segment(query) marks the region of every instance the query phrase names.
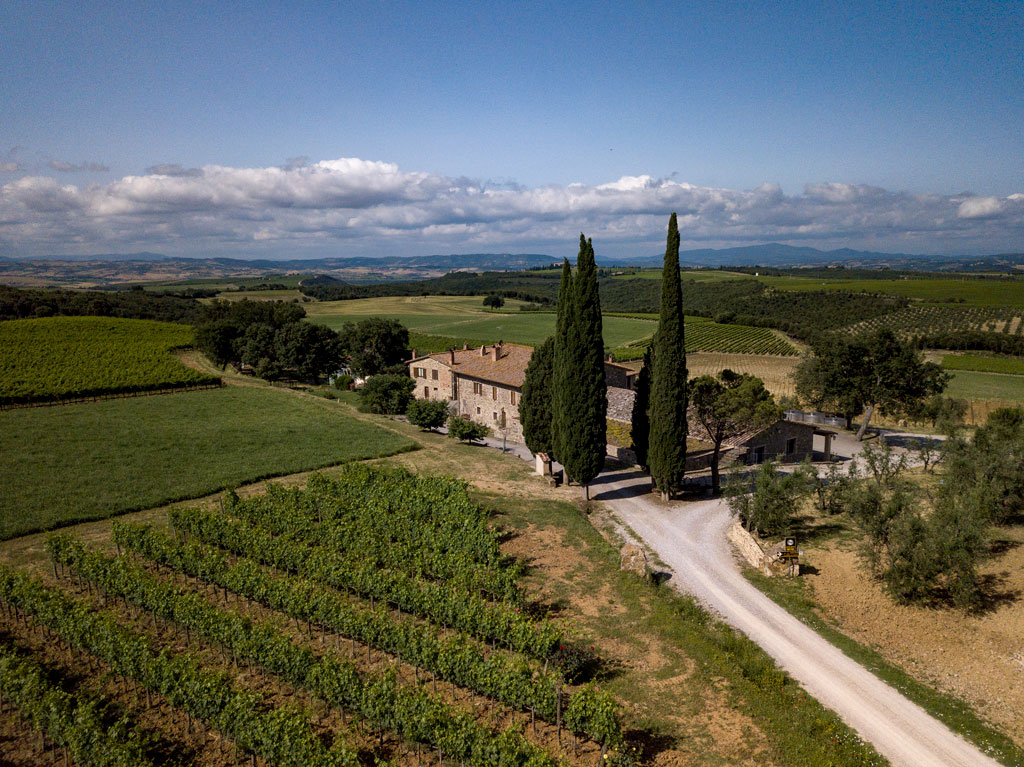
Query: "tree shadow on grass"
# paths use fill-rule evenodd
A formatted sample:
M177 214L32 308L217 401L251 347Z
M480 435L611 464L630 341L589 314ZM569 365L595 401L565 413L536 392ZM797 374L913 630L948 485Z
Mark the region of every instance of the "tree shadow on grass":
M626 742L626 748L636 747L639 752L637 761L642 764L653 764L657 756L663 752L673 749L678 743L677 738L666 734L653 732L648 730L634 729L626 729L623 734Z

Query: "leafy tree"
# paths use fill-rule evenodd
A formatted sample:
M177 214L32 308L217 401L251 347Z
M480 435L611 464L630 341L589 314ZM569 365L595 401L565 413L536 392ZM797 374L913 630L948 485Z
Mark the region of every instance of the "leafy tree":
M349 367L357 376L364 377L376 375L402 363L406 356L409 343L408 331L398 320L376 317L372 317L358 322L346 322L339 333L340 345L344 353L349 359Z
M445 424L449 414L448 402L439 400L413 399L406 408L406 414L410 422L426 431L438 429Z
M725 493L730 509L741 518L747 530L759 535L779 535L788 532L791 528L793 515L800 499L809 492L813 470L809 464L802 464L792 473L779 472L779 462L767 461L759 465L751 483L736 475L727 486Z
M845 510L846 497L853 481L849 474L838 463L831 463L824 475L816 472L812 482L816 506L821 514L832 516L841 513Z
M911 414L928 397L941 393L951 376L934 363L924 362L920 354L909 344L902 342L890 329L884 328L870 336L848 339L833 337L814 346L814 356L804 360L796 370L797 391L802 398L818 407L828 407L840 411L849 421L863 412L864 418L856 436L862 440L876 407L885 415Z
M689 382L694 418L704 429L713 445L711 467L713 492L718 493L720 489L719 463L722 443L748 431L760 429L778 421L782 416L782 412L760 379L747 374L739 375L729 370L722 370L718 379L708 375L698 377Z
M195 340L197 348L204 354L216 365L223 368L229 363L234 362L238 359L236 351L236 341L240 334L238 325L227 319L220 319L195 325Z
M607 392L604 371L604 351L600 302L598 291L594 250L591 242L581 234L576 277L571 281L572 288L566 308L570 312L564 346L556 344L553 367L554 386L560 391L560 442L557 447L558 458L568 476L582 485L589 494L588 484L603 468L607 447L606 430Z
M666 498L681 488L685 470L687 434L687 376L684 337L684 323L678 257L680 239L678 231L676 213L670 216L662 280L659 326L653 340L653 368L650 405L650 434L648 450L648 461L653 484Z
M949 454L946 463L944 494L970 492L975 494L978 505L987 510L990 520L998 524L1008 522L1024 512L1024 409L1018 408L1002 408L992 412L983 426L978 428L970 442L958 437L948 441Z
M550 337L543 343L534 349L526 369L519 409L519 414L525 443L532 453L552 454L552 400L551 381L553 370L554 337Z
M281 327L277 332L278 359L282 365L295 371L297 377L303 380L314 381L336 371L341 365L343 357L337 333L326 326L303 322L294 322Z
M474 421L464 419L453 415L448 420L447 425L449 437L468 443L480 440L490 435L491 431L486 425L478 423Z
M501 296L497 294L488 294L483 300L483 306L496 309L503 307L505 303L505 299Z
M650 434L650 400L652 357L651 347L649 346L644 350L643 365L636 378L635 387L635 395L631 419L631 437L634 451L639 466L646 471L648 467L648 449Z
M412 400L415 381L407 375L386 374L370 377L359 391L363 401L363 406L371 412L381 414L403 414Z
M950 398L937 394L923 401L910 415L916 420L930 422L932 427L947 435L951 434L962 424L968 408L968 402L964 399Z

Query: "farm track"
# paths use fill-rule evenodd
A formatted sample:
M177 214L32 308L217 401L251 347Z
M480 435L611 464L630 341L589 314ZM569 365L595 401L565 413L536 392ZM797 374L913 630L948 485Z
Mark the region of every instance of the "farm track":
M609 472L602 476L594 498L608 503L615 516L641 538L675 572L671 582L679 590L689 592L766 650L792 676L802 684L809 693L837 713L896 767L997 767L997 763L870 673L768 598L743 578L724 534L733 519L724 501L716 500L677 506L662 505L651 498L649 478L632 476L627 472Z

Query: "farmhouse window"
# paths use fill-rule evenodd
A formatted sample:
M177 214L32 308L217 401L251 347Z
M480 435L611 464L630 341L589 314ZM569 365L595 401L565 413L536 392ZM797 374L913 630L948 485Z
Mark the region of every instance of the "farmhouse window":
M439 370L435 369L431 371L431 374L432 380L438 380L438 371Z
M497 412L492 412L492 420L496 421L498 420L498 416Z
M424 398L429 399L429 387L425 386L424 385L424 389L423 394Z
M497 400L498 396L498 390L496 386L492 386L492 398L493 400Z
M482 384L479 382L473 382L473 393L476 394L482 395Z
M420 378L426 378L426 369L423 367L414 367L415 377Z
M510 402L513 406L517 404L517 394L515 391L511 391L510 394Z
M789 438L786 443L786 454L791 455L796 452L796 438Z
M476 409L476 414L479 415L481 414L481 409L482 408L478 407Z

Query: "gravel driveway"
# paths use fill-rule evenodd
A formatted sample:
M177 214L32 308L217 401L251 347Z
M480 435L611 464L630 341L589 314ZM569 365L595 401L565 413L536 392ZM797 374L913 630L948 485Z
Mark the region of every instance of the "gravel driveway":
M592 499L607 502L614 516L624 523L671 568L673 576L668 582L678 590L690 593L758 644L812 695L835 712L896 767L996 767L997 763L849 658L758 590L743 577L725 534L733 519L724 501L716 499L699 502L664 504L650 496L649 478L632 469L602 474L591 486Z

